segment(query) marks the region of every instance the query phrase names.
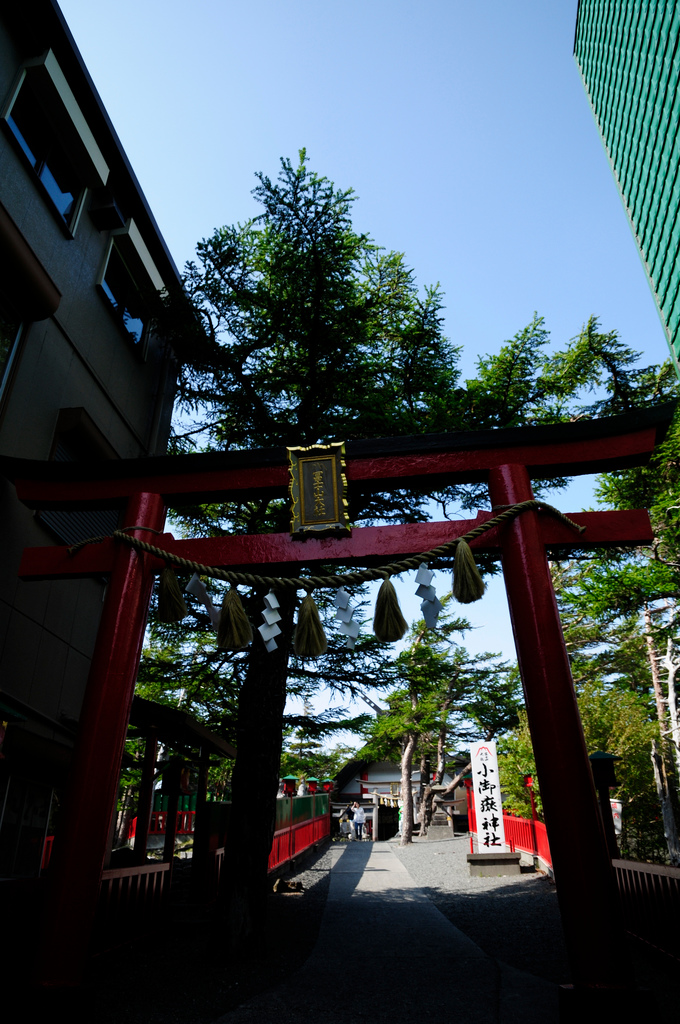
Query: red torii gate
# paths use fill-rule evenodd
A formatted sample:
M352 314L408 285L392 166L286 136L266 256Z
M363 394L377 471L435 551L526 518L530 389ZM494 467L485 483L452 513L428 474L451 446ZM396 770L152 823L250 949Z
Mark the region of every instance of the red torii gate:
M531 511L471 542L473 549L500 553L553 859L567 948L576 989L626 988L629 981L617 896L577 706L545 549L651 543L652 534L646 511L569 514L587 530L582 536L552 517ZM109 575L109 583L82 710L69 794L54 849L39 979L43 985L73 985L80 979L97 900L154 575L164 562L109 539L69 555L67 547L26 548L20 567L22 580L40 580ZM135 536L196 562L232 569L266 565L267 575L297 575L299 566L315 563L375 564L425 551L466 534L475 523L464 521L355 529L351 537L296 540L285 534L184 541L162 533L167 507L286 494L289 480L285 448L98 463L38 463L4 457L0 468L15 484L19 500L36 509L124 508L123 525ZM531 479L601 472L645 463L670 424L673 404L610 419L560 425L346 443L347 486L379 491L406 486L427 492L444 483L487 481L493 509L532 499ZM476 522L492 518L493 512L481 512ZM576 814L566 815L576 796Z

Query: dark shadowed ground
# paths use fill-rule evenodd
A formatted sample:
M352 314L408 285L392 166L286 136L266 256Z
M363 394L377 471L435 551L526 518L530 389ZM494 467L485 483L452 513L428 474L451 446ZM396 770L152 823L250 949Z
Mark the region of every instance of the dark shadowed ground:
M256 957L236 957L222 949L211 915L187 902L173 906L170 920L152 935L93 960L83 988L79 995L53 993L43 997L37 1012L60 1016L62 1008L72 1024L210 1024L250 998L282 983L303 966L316 944L330 882L331 851L327 848L309 858L294 877L304 885L302 894L273 894L268 897L268 923L266 936ZM485 880L469 878L458 862L464 857L456 842L430 843L420 841L401 851L393 847L416 883L424 890L437 908L491 958L553 982L568 981L568 967L563 945L554 885L544 875ZM640 984L654 993L667 1020L675 1020L680 1002L680 964L635 943L631 948ZM340 948L329 965L329 999L335 998L334 985L342 975L342 952ZM9 1024L30 1019L30 998L21 984L27 998L20 1012L2 1018Z

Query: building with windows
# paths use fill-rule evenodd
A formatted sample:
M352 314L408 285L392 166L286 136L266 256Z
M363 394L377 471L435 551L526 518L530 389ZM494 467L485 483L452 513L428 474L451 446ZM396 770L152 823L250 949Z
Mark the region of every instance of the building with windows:
M680 138L677 130L680 117L680 49L680 7L662 0L645 0L639 3L612 3L607 0L579 0L574 51L576 60L657 305L678 374L680 369Z
M133 172L55 0L24 0L3 5L0 14L0 413L0 457L9 456L40 460L91 460L129 458L165 453L177 372L173 352L151 328L152 307L161 292L180 286L178 273ZM23 584L16 576L23 547L70 542L111 531L117 525L118 511L33 513L18 502L12 485L0 475L0 528L3 539L0 572L0 876L34 876L40 872L43 843L65 779L101 610L104 581L89 580Z

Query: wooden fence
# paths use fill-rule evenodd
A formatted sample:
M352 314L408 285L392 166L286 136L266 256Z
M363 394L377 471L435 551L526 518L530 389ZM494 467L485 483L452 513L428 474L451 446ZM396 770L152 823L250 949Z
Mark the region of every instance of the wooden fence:
M680 868L616 859L612 863L619 893L625 929L634 937L680 961L680 933L677 925L680 920ZM550 868L552 863L546 829L544 823L503 814L506 842L512 851L519 850L537 856ZM476 832L474 817L471 821L471 834Z
M110 948L118 943L150 930L161 922L169 894L170 863L159 862L140 866L103 870L94 934L94 948Z
M635 937L661 950L668 955L680 960L680 939L677 926L680 921L680 868L617 859L612 862L615 872L622 906L625 928Z

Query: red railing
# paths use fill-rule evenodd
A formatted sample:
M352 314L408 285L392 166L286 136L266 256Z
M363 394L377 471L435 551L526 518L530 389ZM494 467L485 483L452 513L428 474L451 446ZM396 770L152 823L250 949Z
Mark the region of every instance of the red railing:
M537 854L548 866L552 867L552 861L546 827L543 823L538 821L535 823L537 842Z
M177 811L177 822L176 835L193 834L195 823L195 811ZM155 811L151 813L149 835L165 834L167 822L168 812L164 811ZM131 820L128 831L128 839L133 839L136 834L137 817Z
M328 799L324 794L313 798L311 796L282 801L277 804L277 823L284 826L275 830L268 863L268 872L272 872L324 838L330 835L330 809ZM212 864L212 874L215 890L217 890L224 857L224 846L211 852ZM304 814L316 815L301 821L298 819ZM321 813L314 814L322 807Z
M290 860L298 854L330 834L330 814L327 812L321 816L295 825L288 826L275 832L269 859L268 868L270 872L284 863Z
M552 861L546 828L542 822L526 819L503 813L503 819L506 841L511 851L522 851L539 857L548 867L552 868ZM476 824L473 805L470 823L470 834L476 834Z
M517 850L538 856L545 862L547 866L552 867L552 862L546 828L543 822L517 817L504 813L503 817L506 841L513 852Z
M533 821L509 815L503 813L503 820L506 842L512 851L519 850L533 854L537 852L536 832Z

